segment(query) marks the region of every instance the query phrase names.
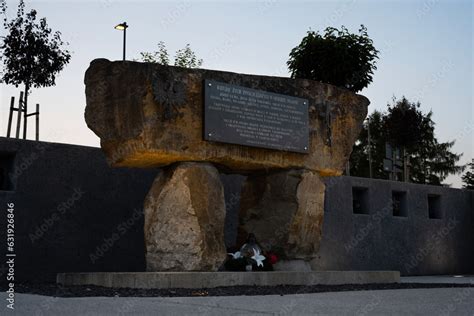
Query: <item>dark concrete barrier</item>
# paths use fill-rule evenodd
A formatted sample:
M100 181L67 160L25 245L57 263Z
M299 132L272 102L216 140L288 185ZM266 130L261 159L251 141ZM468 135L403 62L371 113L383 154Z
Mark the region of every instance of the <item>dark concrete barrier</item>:
M144 256L143 229L143 204L144 198L158 170L145 170L113 169L107 166L104 155L99 148L41 142L28 141L0 138L0 174L2 175L0 197L2 212L0 236L2 253L6 252L6 225L7 203L14 203L15 233L15 281L54 281L57 272L82 271L144 271ZM0 268L2 282L5 282L6 265L2 262Z
M116 271L124 272L145 271L143 227L143 200L159 170L116 169L108 167L100 148L0 138L0 201L3 208L0 235L0 251L6 252L7 203L14 203L15 225L15 281L54 281L58 272L87 272ZM474 229L473 212L474 191L350 177L327 178L326 201L322 243L319 258L311 262L314 270L396 270L405 275L474 273ZM240 187L244 176L222 175L227 205L226 232L226 244L231 247L235 242L238 218ZM392 197L399 201L398 216L393 216ZM5 282L6 263L0 262L1 282ZM354 196L357 201L354 209Z
M473 191L381 180L351 177L335 177L327 179L323 236L319 257L312 262L312 268L318 270L398 270L403 275L460 274L474 272L474 240L473 219L474 213L473 200Z

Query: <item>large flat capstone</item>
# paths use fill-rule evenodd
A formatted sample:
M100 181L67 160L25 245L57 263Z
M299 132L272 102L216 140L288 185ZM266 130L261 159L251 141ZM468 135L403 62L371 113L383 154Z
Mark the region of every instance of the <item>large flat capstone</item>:
M86 123L100 138L102 147L110 164L117 167L155 167L183 161L210 162L234 172L244 173L257 170L302 168L318 172L321 176L340 175L348 159L367 112L368 99L344 89L330 85L308 80L250 75L200 69L189 69L155 64L126 61L111 62L105 59L95 59L91 64L85 76L87 106L85 112ZM309 148L307 154L205 141L203 135L203 121L204 83L205 79L306 99L309 103Z

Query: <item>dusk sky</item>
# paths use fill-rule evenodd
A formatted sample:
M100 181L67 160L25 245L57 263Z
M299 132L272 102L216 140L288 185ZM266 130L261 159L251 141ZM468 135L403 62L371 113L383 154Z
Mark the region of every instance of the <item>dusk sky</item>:
M370 112L375 109L384 110L393 97L405 96L411 101L420 101L423 112L434 111L433 119L436 123L436 135L441 142L456 140L454 152L463 153L462 164L473 159L474 138L473 86L473 2L428 0L416 1L225 1L214 2L192 1L102 1L27 1L27 7L36 9L40 17L46 17L51 29L61 31L72 52L71 62L59 76L55 87L34 90L30 97L30 103L41 103L40 140L95 146L99 146L99 138L88 129L84 120L85 99L83 78L90 61L96 58L122 59L122 32L115 30L113 26L125 20L130 26L127 32L127 59L136 59L141 51L155 51L159 41L165 42L171 54L189 43L199 58L204 59L203 68L251 74L289 76L286 66L290 50L298 44L309 29L322 31L326 26L345 27L356 33L361 23L366 26L375 46L380 52L373 83L359 93L371 99ZM12 95L18 96L19 90L10 86L0 85L0 135L6 135L9 102ZM451 176L445 182L457 188L461 185L460 176ZM17 2L8 0L10 18L15 15ZM34 123L29 124L29 138L34 139Z

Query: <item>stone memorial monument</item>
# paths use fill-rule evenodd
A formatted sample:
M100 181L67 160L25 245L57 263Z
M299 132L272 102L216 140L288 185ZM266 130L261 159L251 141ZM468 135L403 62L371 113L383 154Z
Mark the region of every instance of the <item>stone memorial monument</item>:
M226 207L219 172L248 175L241 193L239 235L246 236L250 231L256 235L261 244L276 251L286 260L314 258L319 248L324 210L324 177L341 175L367 113L368 99L342 88L309 80L250 75L201 69L189 69L155 64L124 61L114 62L98 58L92 62L85 76L87 106L85 112L86 125L101 138L101 146L111 166L139 168L162 167L163 171L156 178L146 198L144 206L145 224L146 262L148 271L216 271L225 259L224 226Z

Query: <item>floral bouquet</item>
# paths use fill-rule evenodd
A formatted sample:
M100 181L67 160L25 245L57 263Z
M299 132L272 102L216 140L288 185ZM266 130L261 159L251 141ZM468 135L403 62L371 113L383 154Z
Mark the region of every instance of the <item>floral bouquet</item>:
M261 248L258 244L254 235L250 233L246 242L240 249L241 250L234 253L228 253L228 258L224 265L225 269L228 271L273 271L273 264L277 262L277 258L275 254L269 253L264 253Z

